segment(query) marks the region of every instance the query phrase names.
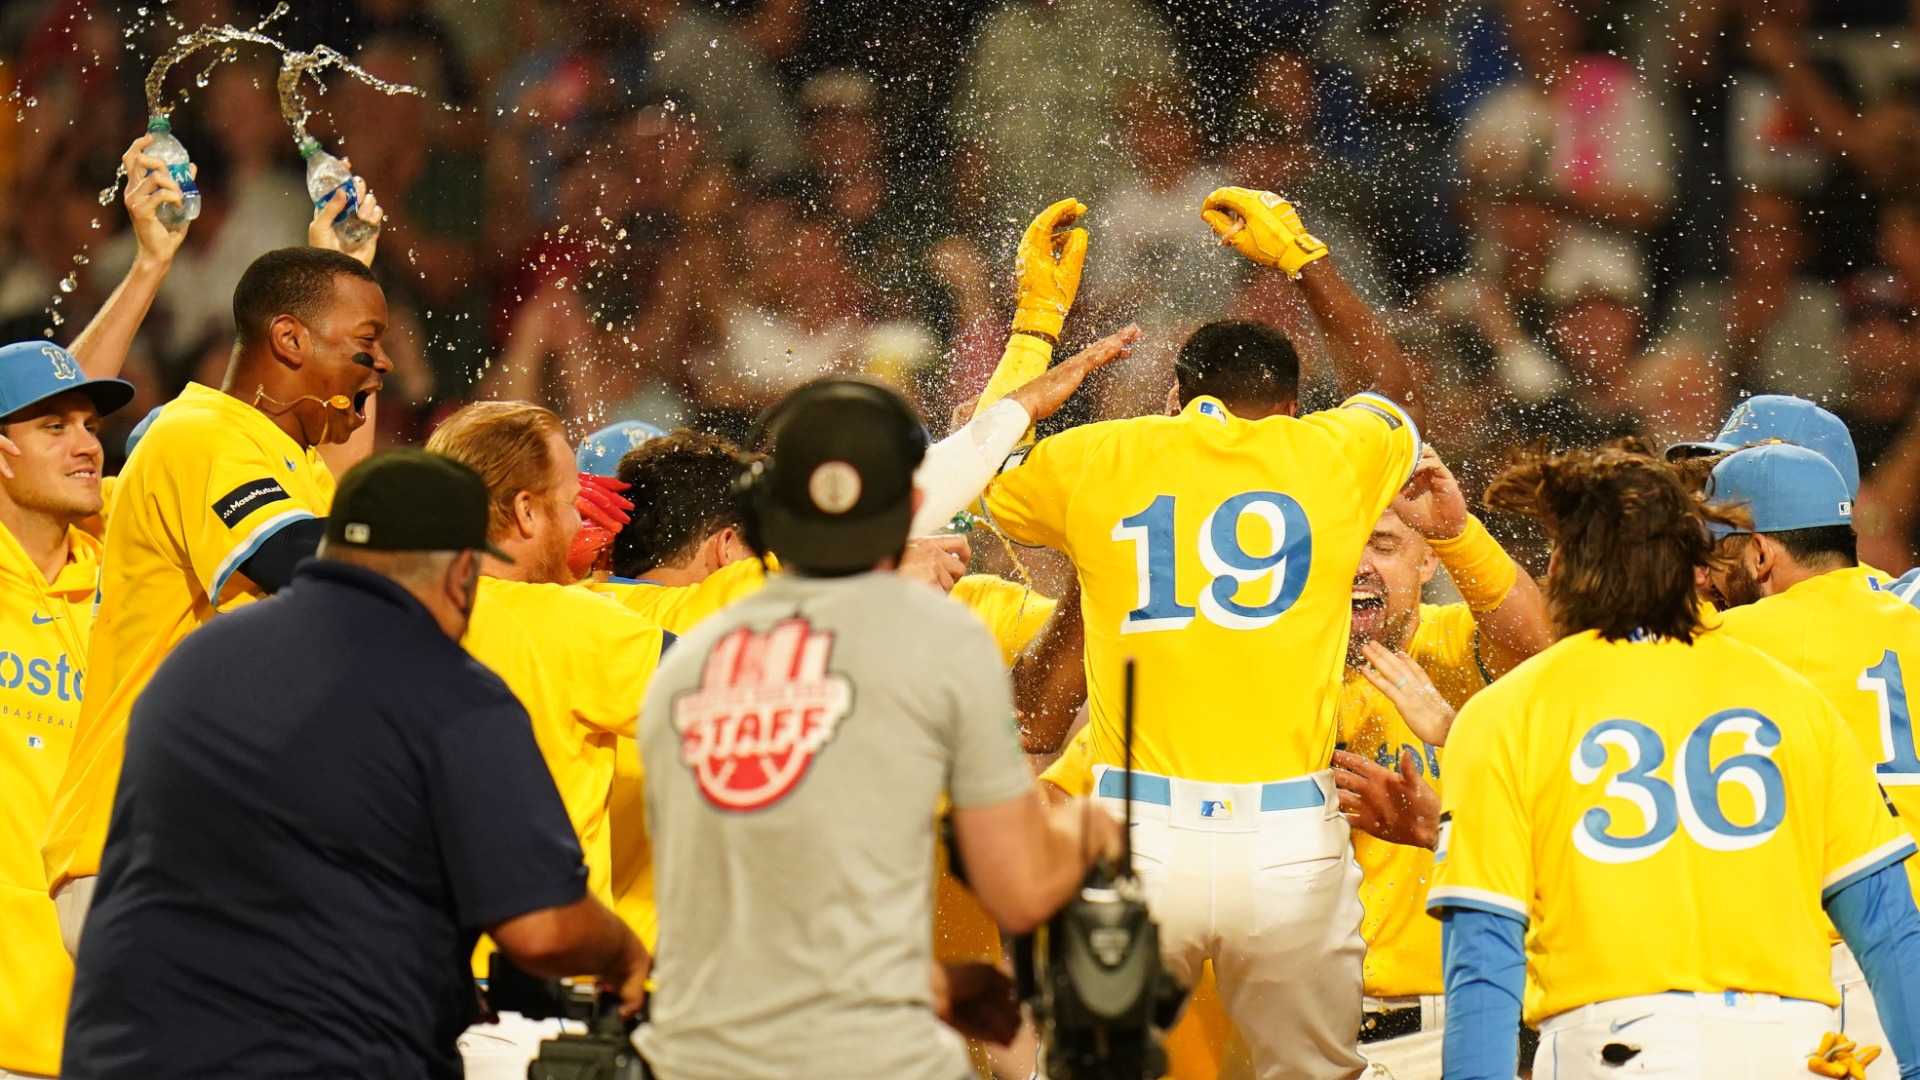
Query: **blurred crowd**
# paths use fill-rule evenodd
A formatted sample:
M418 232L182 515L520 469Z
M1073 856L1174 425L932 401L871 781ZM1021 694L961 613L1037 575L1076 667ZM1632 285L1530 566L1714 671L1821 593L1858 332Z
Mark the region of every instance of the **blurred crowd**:
M1741 395L1782 391L1822 402L1851 424L1866 476L1857 518L1865 561L1895 572L1912 565L1920 497L1920 297L1920 14L1897 0L305 0L266 27L292 47L336 46L374 75L422 89L399 97L332 73L312 127L378 194L389 215L377 264L396 318L379 420L386 443L420 442L437 417L479 396L549 404L579 435L619 418L740 433L760 408L820 373L864 372L905 386L935 427L981 389L1006 339L1010 251L1022 225L1053 199L1074 195L1091 206L1088 278L1063 336L1070 348L1132 321L1147 331L1132 359L1095 379L1069 420L1138 414L1163 407L1174 347L1193 325L1230 314L1274 322L1324 366L1324 344L1292 291L1217 246L1197 212L1204 194L1225 182L1284 193L1363 294L1385 312L1421 368L1413 405L1434 445L1476 486L1514 445L1540 437L1575 446L1635 432L1666 441L1709 436ZM269 13L259 0L17 0L0 11L0 319L7 339L71 336L118 281L134 252L120 211L99 201L123 149L143 129L146 68L184 26L253 24ZM303 240L309 212L268 49L247 47L209 71L212 50L182 64L167 82L175 131L193 153L205 202L126 370L143 394L128 424L196 378L217 383L233 333L225 298L254 255Z

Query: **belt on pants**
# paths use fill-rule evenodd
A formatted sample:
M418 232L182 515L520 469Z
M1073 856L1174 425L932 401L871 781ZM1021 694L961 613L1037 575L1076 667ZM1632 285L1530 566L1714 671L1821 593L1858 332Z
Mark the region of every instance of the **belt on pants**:
M1419 1033L1423 1028L1422 1007L1415 1006L1365 1013L1358 1034L1358 1043L1367 1044Z
M1327 806L1328 796L1310 776L1283 781L1260 784L1260 811L1267 812ZM1153 805L1170 806L1172 802L1172 786L1168 777L1136 771L1132 772L1134 801ZM1114 768L1101 775L1096 791L1101 798L1121 799L1125 793L1125 770Z

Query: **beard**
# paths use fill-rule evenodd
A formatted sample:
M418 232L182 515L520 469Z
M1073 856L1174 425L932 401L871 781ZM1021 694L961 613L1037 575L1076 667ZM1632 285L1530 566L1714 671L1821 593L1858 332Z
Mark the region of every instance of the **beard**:
M1736 562L1725 571L1725 584L1719 589L1728 607L1742 606L1756 602L1762 598L1757 581L1743 562Z
M574 578L568 566L568 558L572 541L557 529L547 530L546 541L540 546L522 555L527 562L526 581L567 585L573 583Z

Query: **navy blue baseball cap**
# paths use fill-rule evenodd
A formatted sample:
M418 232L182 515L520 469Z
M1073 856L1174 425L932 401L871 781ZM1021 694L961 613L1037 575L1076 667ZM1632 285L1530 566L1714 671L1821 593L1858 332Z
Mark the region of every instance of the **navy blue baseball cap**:
M1852 524L1852 493L1838 470L1826 457L1808 448L1783 442L1773 442L1732 452L1714 467L1708 485L1708 497L1718 503L1743 506L1754 519L1751 530L1714 525L1715 537L1741 533L1776 533L1809 528Z
M136 394L132 383L118 379L88 379L77 360L66 349L51 342L42 340L21 342L0 346L0 417L10 416L30 406L67 392L77 390L87 394L101 415L112 413L130 402Z
M665 434L661 428L643 421L625 420L605 427L589 435L581 443L576 452L576 463L578 472L609 478L615 477L619 461L628 451Z
M1809 449L1828 459L1846 482L1850 498L1858 495L1860 476L1857 454L1847 426L1838 416L1806 399L1783 395L1758 395L1741 402L1729 416L1718 435L1712 441L1679 443L1667 449L1666 456L1669 461L1729 452L1751 444L1773 439Z

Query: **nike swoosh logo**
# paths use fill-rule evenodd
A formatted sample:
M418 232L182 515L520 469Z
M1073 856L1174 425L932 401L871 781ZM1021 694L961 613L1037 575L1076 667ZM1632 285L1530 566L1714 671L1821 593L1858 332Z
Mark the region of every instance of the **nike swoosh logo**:
M38 614L31 615L31 620L34 625L41 625L50 623L55 620L51 617L43 617Z
M1617 1034L1626 1027L1649 1018L1655 1014L1647 1014L1625 1021L1615 1021L1609 1024L1609 1029L1610 1033Z

